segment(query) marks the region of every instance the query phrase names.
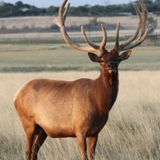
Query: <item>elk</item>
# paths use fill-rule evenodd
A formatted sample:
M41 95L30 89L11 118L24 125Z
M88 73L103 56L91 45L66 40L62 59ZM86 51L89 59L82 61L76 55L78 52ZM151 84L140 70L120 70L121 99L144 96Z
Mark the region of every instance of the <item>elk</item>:
M81 160L94 160L95 156L95 150L99 133L107 122L109 113L117 97L119 81L118 78L118 67L121 61L128 59L132 53L131 49L141 44L145 39L149 29L147 20L147 13L146 8L143 2L139 0L140 5L142 9L142 15L135 3L133 5L138 17L138 26L134 35L129 39L121 44L119 44L119 36L120 22L117 23L115 41L115 47L110 51L106 50L107 34L104 25L101 25L103 36L101 44L97 45L87 38L83 25L81 28L84 39L89 46L82 46L74 42L68 35L65 28L65 20L70 4L69 2L65 9L65 6L68 0L64 0L59 9L58 18L54 21L60 28L61 33L66 43L74 49L84 52L88 52L88 55L91 61L99 63L101 67L100 74L97 79L86 79L84 78L73 81L67 81L43 79L34 79L25 84L15 96L14 100L14 104L22 123L26 136L26 160L37 160L37 155L40 148L48 135L53 138L76 137ZM99 56L91 52L95 52L100 54ZM124 53L120 54L121 50Z

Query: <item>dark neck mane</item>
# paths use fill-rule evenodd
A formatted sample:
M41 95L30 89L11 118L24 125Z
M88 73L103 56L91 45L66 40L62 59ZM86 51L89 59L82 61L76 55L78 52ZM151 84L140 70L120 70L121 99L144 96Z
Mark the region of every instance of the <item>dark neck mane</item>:
M102 114L107 114L112 107L117 97L118 91L118 86L119 82L118 77L118 73L116 73L112 75L101 70L101 72L100 76L96 79L93 88L94 86L94 98L95 98L98 105L97 106Z

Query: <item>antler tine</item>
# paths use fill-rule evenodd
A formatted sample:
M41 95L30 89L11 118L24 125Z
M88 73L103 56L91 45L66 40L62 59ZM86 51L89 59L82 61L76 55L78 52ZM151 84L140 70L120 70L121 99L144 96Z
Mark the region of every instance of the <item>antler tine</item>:
M141 24L142 24L142 19L141 18L139 9L138 9L136 4L133 4L134 7L138 17L138 21L139 20L137 29L134 35L125 42L120 45L120 50L122 50L124 48L133 41L134 41L137 36L138 36Z
M145 25L142 25L146 23L147 17L147 10L144 4L141 0L139 0L140 5L142 9L142 16L143 14L142 19L141 32L141 36L144 34L145 30Z
M64 0L60 8L59 9L58 18L60 26L64 26L64 19L63 14L63 10L67 2L67 0ZM64 13L66 14L68 12L65 11Z
M56 19L54 19L54 21L59 27L64 26L64 24L66 17L70 4L71 3L68 4L66 9L65 10L63 15L63 10L67 2L67 0L64 0L59 9L58 16L58 18Z
M68 12L70 5L70 4L69 2L64 12L63 17L63 22L65 22L66 18L66 16Z
M92 47L96 49L100 49L98 48L100 47L95 44L89 39L88 38L85 32L84 27L85 26L81 26L81 31L85 41Z
M129 39L125 42L121 44L118 50L118 52L133 48L137 46L142 43L145 39L147 35L149 27L148 24L149 23L145 20L147 20L147 10L144 4L141 0L139 0L140 5L142 9L142 17L139 10L136 4L133 4L134 7L138 17L138 26L136 31L134 35ZM139 37L138 35L139 33Z
M115 45L114 49L115 48L117 51L119 48L119 32L120 26L120 22L117 23L116 32Z
M107 36L106 31L103 24L101 24L101 26L103 34L103 38L100 46L95 45L91 40L89 40L86 34L83 25L81 28L82 34L84 38L84 39L89 45L97 50L97 53L98 51L101 55L102 54L106 51L105 47L107 40Z
M107 33L105 28L103 24L101 24L101 28L103 33L103 38L100 46L100 50L103 52L107 51L106 50L105 48L107 41Z
M123 50L126 50L131 49L139 45L145 40L149 30L149 25L147 21L146 24L146 29L144 33L140 39L138 40L140 41L135 41L135 42L125 47Z
M106 51L105 48L106 41L107 37L106 39L106 35L105 31L106 32L104 28L104 26L102 26L103 35L103 39L101 44L102 45L98 46L88 39L85 33L83 26L81 28L83 36L85 40L90 46L87 47L78 45L78 44L73 41L72 40L68 35L65 28L65 24L64 24L68 10L70 6L70 2L67 6L63 14L63 10L67 2L67 0L64 0L59 9L58 17L59 18L54 20L54 21L60 28L60 30L62 34L63 38L67 44L71 46L72 48L85 52L97 52L101 54L103 54L104 51Z
M87 52L96 52L100 53L99 49L98 49L91 47L81 46L73 41L72 40L68 35L66 31L64 26L62 26L61 29L61 31L63 38L67 44L71 46L73 48L80 51Z

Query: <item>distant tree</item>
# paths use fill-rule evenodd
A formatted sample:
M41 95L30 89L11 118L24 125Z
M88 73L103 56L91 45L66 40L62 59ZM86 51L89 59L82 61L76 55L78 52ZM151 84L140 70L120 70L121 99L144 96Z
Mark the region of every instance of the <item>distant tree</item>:
M4 5L2 6L0 6L0 17L7 17L12 16L12 12L14 8L14 5L9 3L4 3Z
M41 10L42 12L42 10L34 6L33 5L30 9L30 15L35 16L43 15L42 14Z
M124 4L121 8L120 12L131 12L132 14L136 14L135 9L134 11L133 4L131 3L127 4Z
M143 0L143 1L146 5L149 4L153 4L153 0Z
M77 7L73 7L71 6L68 12L68 16L88 16L88 13L91 13L92 16L98 16L96 17L103 16L117 16L122 12L131 12L132 14L136 14L136 13L132 4L133 1L129 3L127 4L115 5L99 6L101 5L90 6L86 4L87 5ZM48 8L38 8L32 5L25 4L24 5L22 1L17 1L14 5L9 3L5 3L2 5L0 5L0 17L4 17L21 16L29 16L52 15L56 15L58 12L59 7L54 7L52 6ZM143 0L143 1L146 5L148 12L152 12L155 13L160 11L160 0ZM134 1L137 4L141 12L141 8L137 0ZM1 3L2 0L0 0Z
M155 0L155 3L159 3L160 5L160 0Z
M89 8L89 12L93 15L97 15L95 16L101 15L105 12L105 8L102 6L96 5L94 6L93 6Z
M19 8L23 7L23 2L19 1L15 3L15 6Z
M0 0L0 6L3 6L4 5L4 1L2 0Z
M83 6L89 8L91 5L90 4L86 4Z
M56 15L58 12L59 8L58 7L50 6L47 10L47 14L50 15Z
M88 15L86 14L90 11L89 10L88 8L83 6L80 6L76 8L75 13L75 14L79 16L83 16Z

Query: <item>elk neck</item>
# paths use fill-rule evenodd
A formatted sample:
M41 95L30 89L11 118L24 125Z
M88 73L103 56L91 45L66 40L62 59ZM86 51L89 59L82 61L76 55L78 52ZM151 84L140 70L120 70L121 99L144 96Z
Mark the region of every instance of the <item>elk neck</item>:
M97 102L97 106L99 111L101 115L108 114L108 113L112 107L117 97L118 91L118 86L119 82L118 77L118 72L113 74L110 74L102 68L101 71L100 76L95 80L94 87L94 98L95 98Z

